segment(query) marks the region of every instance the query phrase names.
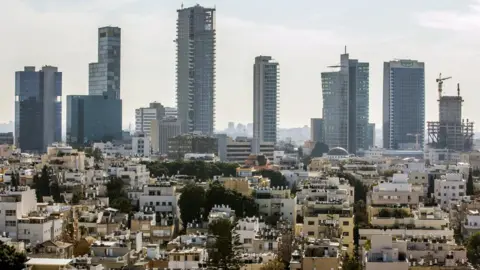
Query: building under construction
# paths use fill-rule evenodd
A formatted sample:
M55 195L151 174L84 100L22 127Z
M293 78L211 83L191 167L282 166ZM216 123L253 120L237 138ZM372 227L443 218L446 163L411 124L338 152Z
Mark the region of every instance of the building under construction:
M457 96L442 96L443 81L451 78L452 77L442 78L440 73L440 77L436 81L438 84L439 100L439 121L431 122L427 122L428 142L429 146L436 149L448 149L456 151L471 151L473 144L473 139L474 131L473 129L474 123L467 120L462 119L462 103L464 101L460 95L460 87L457 83Z

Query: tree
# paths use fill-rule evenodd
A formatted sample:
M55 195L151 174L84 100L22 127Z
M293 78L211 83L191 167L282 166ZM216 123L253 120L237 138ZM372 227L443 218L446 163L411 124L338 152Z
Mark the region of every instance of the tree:
M194 220L201 221L202 208L205 203L205 191L202 187L195 184L187 184L182 190L178 203L180 210L180 217L185 228L188 223L192 223Z
M27 260L26 254L22 253L16 252L15 248L0 241L0 269L19 270L24 269L26 265L24 265Z
M260 172L262 176L270 179L270 183L271 187L276 187L281 186L283 187L288 186L288 183L285 177L285 176L282 175L281 172L270 170L265 169Z
M342 268L344 270L361 270L362 268L360 263L356 258L355 256L351 257L346 254L343 259Z
M283 262L279 260L273 260L266 263L261 266L260 270L284 270L285 268L285 266Z
M13 172L11 176L11 186L16 187L19 185L19 176L17 172Z
M103 155L100 149L99 148L95 148L92 153L93 158L96 163L99 162L103 161Z
M107 195L109 199L110 206L117 209L123 213L129 213L132 209L131 200L129 199L125 190L125 184L122 179L116 177L112 177L106 186L107 188Z
M51 176L50 171L47 166L44 166L40 174L36 174L33 179L33 187L36 191L37 201L39 202L43 202L43 197L45 196L49 196L51 195L50 186L50 178Z
M110 204L111 207L119 210L120 212L124 213L128 213L132 210L132 206L131 201L127 198L123 196L122 196L112 200Z
M313 158L316 157L322 157L324 153L328 153L329 149L328 145L322 142L316 142L316 143L312 151L310 156Z
M252 197L247 197L235 191L225 189L220 183L216 182L211 184L205 195L204 214L204 219L206 219L212 208L216 205L226 205L230 207L234 210L237 217L250 217L258 215L258 206Z
M63 203L64 201L64 199L62 199L60 193L60 189L59 185L57 181L55 181L51 183L50 188L50 193L54 201L54 202L59 203Z
M207 242L208 259L207 264L209 268L219 269L240 270L243 264L241 260L241 245L239 241L239 235L234 232L235 224L231 223L229 219L219 219L209 224L208 232L209 230L209 238Z
M480 232L477 232L468 238L466 247L467 249L467 257L470 263L477 267L480 266Z
M468 179L466 185L466 195L474 195L474 184L473 180L472 171L470 170L468 177Z

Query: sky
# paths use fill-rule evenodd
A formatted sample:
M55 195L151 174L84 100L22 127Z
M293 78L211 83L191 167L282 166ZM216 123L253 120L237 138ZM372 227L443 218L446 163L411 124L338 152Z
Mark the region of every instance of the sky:
M456 84L460 82L464 101L463 117L480 123L476 102L480 97L478 77L480 58L480 0L408 0L396 1L374 0L349 0L337 1L315 0L216 0L81 0L5 0L0 3L0 85L2 96L0 100L0 123L14 120L14 73L26 66L55 65L63 72L64 123L65 121L66 95L88 93L88 63L97 61L97 28L109 25L122 27L122 74L121 97L123 101L123 120L125 127L134 122L134 110L156 100L167 106L175 106L175 67L176 9L197 4L216 8L217 49L216 76L216 129L225 129L229 121L247 123L253 120L253 62L256 55L270 55L280 63L280 127L300 127L309 124L311 118L322 116L321 72L328 71L327 66L339 63L345 45L351 58L370 63L370 121L381 127L382 113L383 62L399 58L415 59L426 63L426 121L438 121L438 97L435 80L439 73L454 78L444 83L445 94L456 94Z

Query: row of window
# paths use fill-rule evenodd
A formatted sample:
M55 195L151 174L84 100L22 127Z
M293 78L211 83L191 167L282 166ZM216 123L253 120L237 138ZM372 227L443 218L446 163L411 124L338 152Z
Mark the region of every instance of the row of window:
M331 220L333 221L327 220L320 220L319 219L318 224L326 224L331 223L335 223L338 221ZM343 221L342 225L345 226L349 226L349 221ZM308 225L315 225L315 221L308 221Z

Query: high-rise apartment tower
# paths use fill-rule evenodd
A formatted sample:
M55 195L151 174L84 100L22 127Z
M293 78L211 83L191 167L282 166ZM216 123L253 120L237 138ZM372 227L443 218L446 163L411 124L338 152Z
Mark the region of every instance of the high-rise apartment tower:
M253 72L254 83L253 88L254 92L253 99L253 135L252 150L255 154L259 152L259 147L262 142L268 142L277 143L278 115L279 82L280 71L278 62L274 61L271 56L257 56L255 60Z
M184 8L177 10L178 14L177 27L177 64L176 68L177 78L177 100L178 118L182 124L182 133L197 131L207 134L213 134L215 122L214 114L215 112L215 57L216 53L215 48L216 41L215 18L215 9L202 7L198 4L192 7Z

